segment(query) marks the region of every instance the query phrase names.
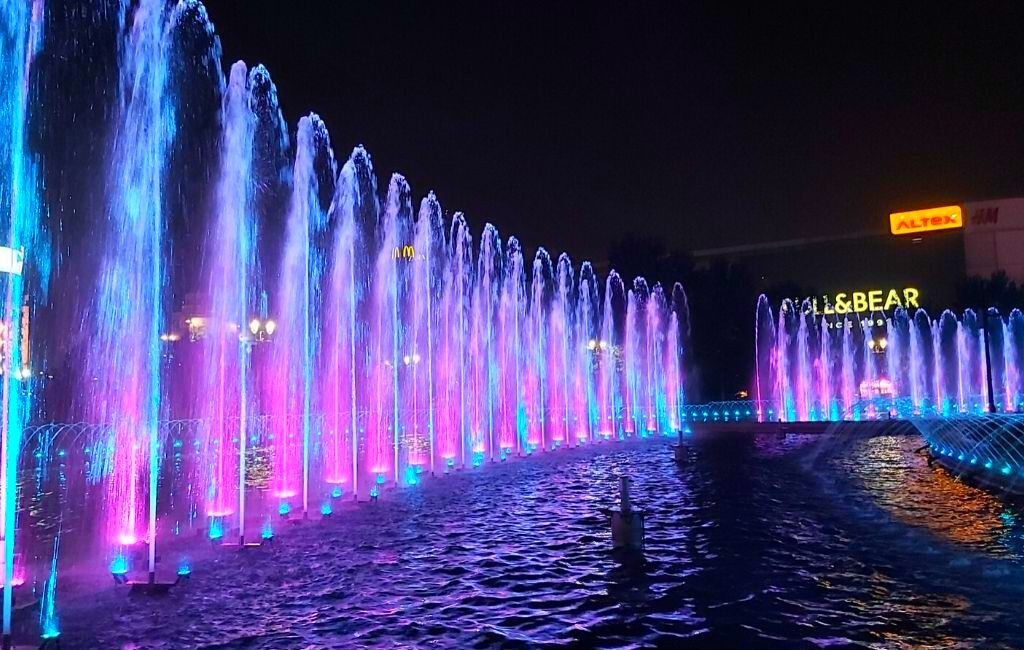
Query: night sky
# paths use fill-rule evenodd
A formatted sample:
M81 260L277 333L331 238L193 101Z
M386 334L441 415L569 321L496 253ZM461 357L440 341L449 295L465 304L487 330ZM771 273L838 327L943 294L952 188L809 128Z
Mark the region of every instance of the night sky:
M662 237L670 248L692 249L887 227L887 212L953 201L1024 194L1021 161L1024 150L1024 11L1019 3L966 5L953 13L935 3L917 8L855 4L841 10L835 3L757 9L677 2L603 3L501 2L464 3L207 0L208 11L221 37L225 59L267 64L277 84L284 113L292 128L300 115L315 110L326 120L340 159L358 142L368 146L382 181L393 170L407 175L418 197L434 188L448 211L464 210L477 232L489 220L505 235L519 234L525 243L603 261L611 242L628 232Z

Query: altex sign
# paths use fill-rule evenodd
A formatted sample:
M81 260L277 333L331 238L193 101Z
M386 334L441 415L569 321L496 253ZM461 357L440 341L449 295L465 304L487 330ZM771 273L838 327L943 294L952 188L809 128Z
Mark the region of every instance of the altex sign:
M890 213L890 226L892 234L897 235L915 234L940 230L958 229L963 227L962 207L955 205L928 209L905 212Z

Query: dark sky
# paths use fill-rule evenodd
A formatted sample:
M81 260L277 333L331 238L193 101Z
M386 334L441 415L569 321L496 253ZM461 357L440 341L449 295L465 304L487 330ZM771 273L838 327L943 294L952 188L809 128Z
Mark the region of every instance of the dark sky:
M755 8L684 2L345 2L334 0L205 0L228 59L267 64L276 82L285 116L293 128L300 114L316 110L328 123L339 159L361 142L371 151L381 183L392 170L406 174L418 196L434 188L447 210L464 210L477 234L487 220L531 245L602 260L610 242L627 232L663 237L669 246L691 249L887 227L888 211L954 201L1024 194L1024 11L1020 3L969 3L952 13L935 2L912 9L894 4L830 3Z

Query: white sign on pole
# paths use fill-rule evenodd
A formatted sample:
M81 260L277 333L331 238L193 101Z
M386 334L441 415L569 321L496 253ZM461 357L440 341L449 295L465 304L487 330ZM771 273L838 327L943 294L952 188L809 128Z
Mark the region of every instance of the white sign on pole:
M6 273L20 276L22 274L24 262L24 250L17 250L4 246L0 246L0 273Z

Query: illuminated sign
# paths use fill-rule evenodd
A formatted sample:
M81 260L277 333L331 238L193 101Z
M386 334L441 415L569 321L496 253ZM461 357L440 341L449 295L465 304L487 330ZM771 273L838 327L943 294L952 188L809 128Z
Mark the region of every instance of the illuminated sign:
M894 213L890 214L890 225L892 234L897 235L913 234L941 230L963 228L962 208L955 205L922 210Z
M977 209L971 217L971 222L972 226L997 225L999 221L999 206L993 207L981 208Z
M414 246L408 244L400 247L396 245L392 252L392 259L409 261L417 259L416 251Z
M794 304L803 304L805 313L811 313L821 316L879 312L888 311L900 307L910 309L920 307L920 292L917 288L908 287L901 289L880 289L864 291L840 292L830 295L815 296Z
M817 299L812 299L812 308L815 314L826 315L886 311L899 307L910 308L919 308L919 297L920 293L918 289L909 287L901 290L894 289L884 290L857 291L848 293L840 292L832 296L824 295L822 308L819 312Z

